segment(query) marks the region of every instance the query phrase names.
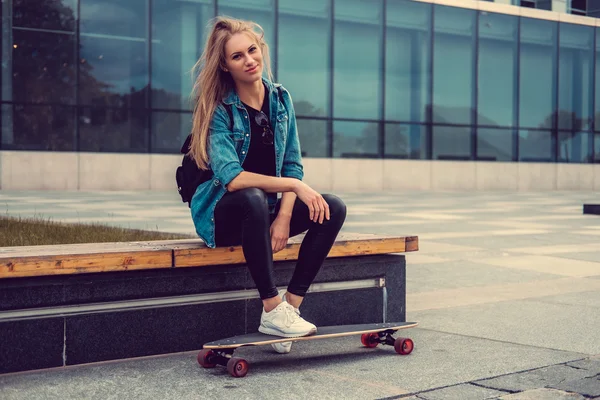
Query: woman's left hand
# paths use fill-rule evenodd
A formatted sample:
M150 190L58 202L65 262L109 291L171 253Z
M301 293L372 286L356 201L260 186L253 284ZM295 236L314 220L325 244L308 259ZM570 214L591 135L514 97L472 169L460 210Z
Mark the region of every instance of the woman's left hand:
M290 222L289 218L280 217L276 217L271 225L270 230L272 247L273 253L277 253L286 247L289 238L290 226Z

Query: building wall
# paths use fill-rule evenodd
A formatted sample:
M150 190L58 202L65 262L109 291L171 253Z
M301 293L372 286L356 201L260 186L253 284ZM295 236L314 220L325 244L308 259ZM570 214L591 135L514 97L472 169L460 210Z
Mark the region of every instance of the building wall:
M5 189L160 189L173 187L179 149L190 128L191 68L199 56L206 36L206 22L218 13L252 19L263 25L270 46L275 75L293 94L308 181L325 189L534 189L595 189L595 164L600 158L600 26L598 19L476 0L319 0L298 2L294 0L200 0L192 2L173 0L48 0L33 2L2 1L2 39L0 188Z
M513 191L580 190L600 190L600 164L530 163L470 161L407 160L309 158L305 158L304 162L305 170L305 182L319 191L346 192L420 190ZM171 190L176 193L174 171L180 161L180 156L161 154L125 154L64 152L60 153L41 152L5 151L0 154L1 179L6 190Z

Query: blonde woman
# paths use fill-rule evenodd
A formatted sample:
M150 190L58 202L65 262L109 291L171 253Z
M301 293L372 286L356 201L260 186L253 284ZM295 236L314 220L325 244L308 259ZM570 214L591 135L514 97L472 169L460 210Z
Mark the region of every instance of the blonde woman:
M335 195L321 195L303 182L303 169L294 108L290 94L282 85L273 83L270 67L269 50L261 27L253 22L218 17L214 22L201 57L194 69L199 72L192 95L195 100L190 151L199 168L212 170L213 178L198 187L189 206L197 233L209 247L241 245L251 274L263 304L259 331L267 334L291 338L315 334L317 327L300 316L299 308L309 287L320 269L345 220L347 206ZM273 254L285 248L289 238L306 231L293 275L284 295L280 296L273 279ZM272 347L285 354L291 350L291 342Z

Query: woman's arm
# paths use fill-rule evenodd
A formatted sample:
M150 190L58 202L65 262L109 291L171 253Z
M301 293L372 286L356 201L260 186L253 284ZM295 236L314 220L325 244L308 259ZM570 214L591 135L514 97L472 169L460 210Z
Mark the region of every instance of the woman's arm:
M232 192L247 188L258 188L270 193L285 192L295 192L300 181L293 178L268 176L245 171L241 171L227 186L227 191Z
M310 219L314 222L322 223L324 219L330 220L330 212L329 207L322 195L298 179L283 177L274 177L243 171L242 170L226 187L229 192L232 192L246 188L258 188L268 192L292 192L296 194L298 198L308 206L309 210Z

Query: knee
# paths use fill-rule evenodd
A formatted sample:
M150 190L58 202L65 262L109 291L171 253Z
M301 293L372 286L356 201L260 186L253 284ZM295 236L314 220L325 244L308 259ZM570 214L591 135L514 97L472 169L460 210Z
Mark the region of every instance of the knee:
M330 217L332 221L335 221L341 224L345 221L346 216L347 212L347 208L344 202L338 197L334 195L329 194L325 194L323 197L327 203L329 207L330 211Z
M266 193L262 190L257 188L246 188L238 191L241 200L248 209L254 213L268 212L268 204L267 197Z

